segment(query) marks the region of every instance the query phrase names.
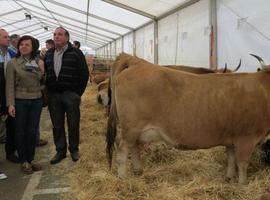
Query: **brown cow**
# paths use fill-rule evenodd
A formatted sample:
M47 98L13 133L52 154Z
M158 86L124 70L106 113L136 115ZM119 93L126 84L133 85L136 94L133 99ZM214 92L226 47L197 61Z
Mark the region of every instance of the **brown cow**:
M96 84L98 84L104 81L108 78L109 78L110 74L109 72L101 72L99 73L91 73L91 77L90 75L91 82L92 82Z
M260 200L270 200L270 193L267 193L263 194L260 198Z
M107 136L107 152L109 161L111 164L114 143L117 132L117 121L121 129L116 157L118 164L118 174L121 178L126 176L126 164L129 151L135 172L142 172L142 163L140 158L139 149L140 144L161 140L179 149L203 149L218 146L225 146L227 150L228 164L226 177L229 181L236 176L236 166L238 167L239 183L247 183L247 169L251 155L256 145L264 140L270 128L270 71L264 70L256 73L222 74L209 74L199 75L167 69L128 55L120 55L114 65L112 73L112 104L108 121Z
M102 105L107 106L109 105L108 86L109 88L109 79L106 79L106 80L98 84L97 88L98 90L97 98L97 102Z

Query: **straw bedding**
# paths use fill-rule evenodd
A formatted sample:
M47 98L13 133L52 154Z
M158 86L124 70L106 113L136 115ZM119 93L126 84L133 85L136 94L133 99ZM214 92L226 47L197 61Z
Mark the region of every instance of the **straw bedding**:
M128 178L123 180L116 177L116 163L114 158L113 163L113 169L109 171L105 153L106 113L104 108L96 103L96 97L97 91L95 86L89 85L82 99L81 112L81 140L80 148L81 158L76 164L71 166L69 176L71 187L71 195L64 195L62 199L67 199L88 200L92 199L99 200L195 200L257 200L263 193L268 192L270 183L270 168L261 163L259 148L254 152L251 161L248 171L249 184L244 186L236 183L229 183L225 182L224 178L226 163L226 156L224 147L218 147L206 150L186 151L182 151L174 149L163 144L151 144L149 150L143 152L144 172L142 176L137 176L132 173L130 162L129 163Z

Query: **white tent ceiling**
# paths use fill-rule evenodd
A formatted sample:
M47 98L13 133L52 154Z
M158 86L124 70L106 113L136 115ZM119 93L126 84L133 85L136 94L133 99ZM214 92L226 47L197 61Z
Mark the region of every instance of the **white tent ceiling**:
M42 45L48 39L52 38L53 31L57 26L62 26L69 30L71 36L71 40L77 40L81 42L83 46L90 47L94 49L98 48L142 26L172 10L179 6L183 5L188 0L139 0L135 1L129 0L118 0L116 1L108 0L26 0L0 0L0 28L4 28L11 34L15 33L21 35L29 34L39 39ZM31 20L26 19L26 14L31 15Z

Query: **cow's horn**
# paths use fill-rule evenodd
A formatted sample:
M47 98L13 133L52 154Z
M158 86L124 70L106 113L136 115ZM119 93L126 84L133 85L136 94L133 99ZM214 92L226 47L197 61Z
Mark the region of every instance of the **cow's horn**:
M252 56L256 58L260 63L262 68L265 68L265 64L262 58L256 55L252 54L249 54Z
M227 63L225 63L225 65L224 69L222 73L226 73L227 69Z
M237 67L233 72L239 71L237 70L240 68L241 64L241 58Z

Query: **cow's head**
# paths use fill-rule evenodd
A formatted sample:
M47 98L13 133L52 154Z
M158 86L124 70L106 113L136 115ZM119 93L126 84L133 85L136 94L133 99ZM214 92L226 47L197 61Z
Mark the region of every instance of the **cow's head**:
M261 66L261 68L257 68L257 71L266 70L270 70L270 65L266 65L264 62L264 60L260 57L254 54L249 54L254 57L260 62Z

